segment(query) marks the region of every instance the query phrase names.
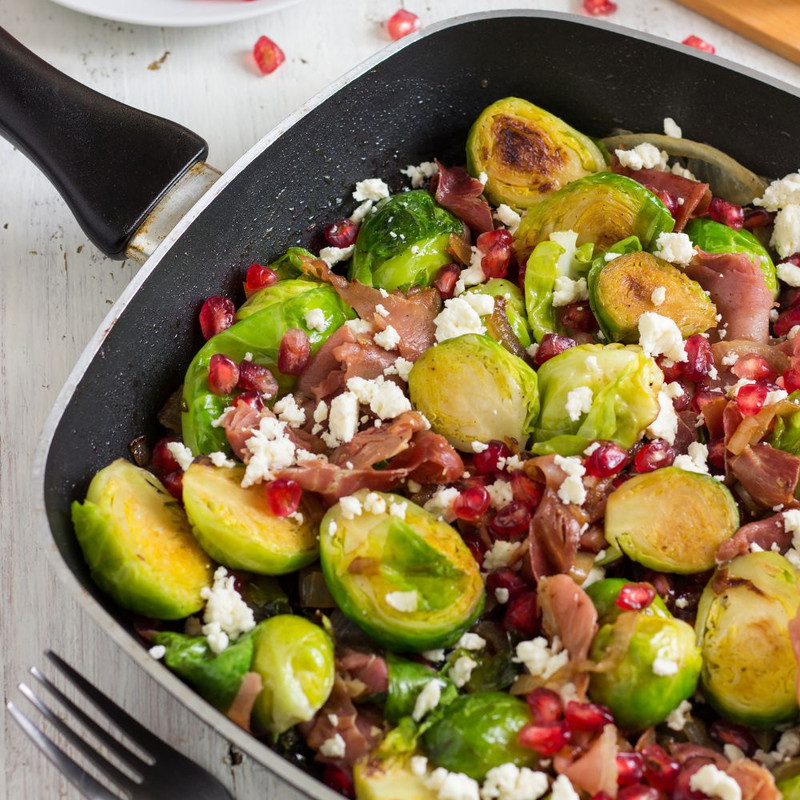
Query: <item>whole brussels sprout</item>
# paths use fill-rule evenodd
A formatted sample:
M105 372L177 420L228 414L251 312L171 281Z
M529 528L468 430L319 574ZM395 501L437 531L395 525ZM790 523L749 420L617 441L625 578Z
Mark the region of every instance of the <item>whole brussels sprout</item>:
M564 455L574 455L583 451L590 442L597 440L610 440L626 449L632 446L659 413L658 394L664 378L653 360L645 355L638 346L587 344L571 348L548 360L537 370L541 408L533 433L536 444L532 450L537 453L555 452ZM591 404L588 412L582 411L576 420L570 402L570 391L591 390Z
M482 172L489 176L484 190L488 199L495 205L505 203L518 208L528 208L571 181L606 168L606 162L602 152L592 140L552 114L523 99L509 97L497 101L483 111L470 129L467 140L467 169L475 178Z
M439 800L439 794L425 783L425 775L418 775L410 769L409 758L367 759L360 759L354 767L354 783L358 800Z
M534 206L527 212L513 236L515 253L519 263L525 262L537 244L548 239L553 231L572 230L578 233L578 244L593 242L596 250L607 250L613 243L630 236L637 236L647 250L651 248L660 233L672 231L674 224L673 217L658 197L640 184L624 176L603 172L575 180Z
M210 560L197 543L181 507L152 474L120 458L98 472L91 481L85 503L72 503L72 518L77 538L95 582L122 607L145 617L168 620L184 618L200 610L205 604L200 591L211 584L212 568Z
M238 362L249 352L253 357L252 361L273 371L282 393L289 392L296 382L296 377L281 374L277 368L278 350L285 332L293 328L305 331L309 338L313 354L325 340L346 321L355 317L355 313L329 285L318 285L314 288L266 307L211 338L194 357L186 373L183 390L184 410L181 417L183 440L195 455L219 451L230 454L230 447L223 428L211 425L230 404L234 395L222 395L211 392L208 381L209 365L212 356L221 353ZM321 309L325 315L325 326L321 331L306 324L306 314L313 309Z
M253 631L255 646L252 669L261 675L263 687L255 702L253 716L258 725L274 734L282 733L298 723L310 720L326 701L333 687L335 672L333 644L328 633L303 617L287 614L273 617L259 623Z
M528 325L524 298L520 289L510 281L498 278L493 278L486 282L473 287L467 290L466 294L485 294L496 298L502 296L505 300L505 311L511 329L524 348L528 348L531 344L531 331Z
M260 289L249 296L245 303L240 306L235 315L234 320L238 322L266 308L319 287L321 283L300 277L299 279L288 279Z
M600 624L613 623L623 611L615 602L622 588L632 582L623 578L605 578L589 585L585 590L595 606ZM656 594L651 604L641 610L643 614L668 618L673 618L662 598Z
M351 497L341 500L328 511L320 526L320 551L322 568L328 588L342 612L380 644L397 651L419 651L452 645L480 614L484 603L483 583L477 564L458 533L450 526L407 499L396 495L376 493L386 502L386 508L406 506L403 519L391 513L371 513L362 508L368 490L361 490ZM353 505L360 511L356 516Z
M504 692L480 692L456 698L444 711L441 718L422 735L420 743L434 767L443 767L449 771L463 773L481 782L489 770L506 763L513 763L520 767L535 767L538 759L535 752L519 744L518 737L520 729L533 720L526 702Z
M701 683L703 694L711 705L726 718L755 728L768 728L796 719L798 712L796 684L798 670L787 625L795 616L800 605L800 578L791 563L779 554L767 551L743 555L718 569L701 596L696 622L696 629L703 656Z
M306 505L301 508L302 519L274 516L267 507L262 485L254 485L244 489L241 485L245 470L241 467L217 467L195 461L183 474L183 499L185 510L198 542L209 555L224 566L269 575L278 575L293 572L316 560L319 550L316 533L318 517Z
M589 695L593 701L608 706L620 727L631 730L638 730L660 723L684 700L691 696L695 689L702 664L693 629L685 622L672 618L639 612L622 612L614 622L602 624L591 646L590 658L599 663L614 644L617 627L630 625L629 615L636 613L635 626L626 651L608 671L591 673Z
M687 574L702 572L714 567L716 553L720 545L734 534L739 526L738 508L729 490L711 476L685 471L674 466L632 477L609 495L605 519L605 535L609 544L618 547L631 559L658 571Z
M488 336L477 334L468 334L446 340L430 348L415 362L408 379L410 399L414 408L424 414L435 431L445 436L456 449L472 453L472 441L515 439L522 447L527 441L539 408L536 371Z
M451 234L462 235L464 228L463 223L451 213L438 205L426 190L415 190L387 198L379 203L374 213L368 216L361 226L355 246L348 276L350 280L387 290L406 289L415 285L428 285L441 267L454 261L449 252Z

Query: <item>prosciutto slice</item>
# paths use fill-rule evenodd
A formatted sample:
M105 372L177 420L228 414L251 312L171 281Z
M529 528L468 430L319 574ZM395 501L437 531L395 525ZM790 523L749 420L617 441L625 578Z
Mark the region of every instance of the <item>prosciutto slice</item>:
M350 442L341 445L330 455L329 460L332 464L358 470L371 467L381 461L387 460L406 450L414 434L427 428L426 422L418 412L411 411L403 413L389 423L378 427L369 428L356 434Z
M593 796L597 793L604 792L610 797L616 798L618 789L617 780L618 774L616 759L618 753L617 736L617 730L615 726L609 724L604 727L602 733L595 740L584 754L563 769L562 774L566 775L574 785Z
M458 480L464 473L464 465L460 455L442 435L425 430L414 434L408 448L392 460L389 466L393 469L403 468L409 471L408 477L422 484L449 483Z
M431 187L435 192L436 202L457 216L477 234L492 230L494 226L490 207L487 201L481 197L485 188L480 181L471 177L463 167L445 167L436 160L440 172L431 180Z
M744 253L708 253L697 250L695 255L685 269L686 274L701 285L708 292L722 318L722 324L727 332L725 339L746 339L765 344L769 341L769 313L773 305L772 293L767 287L759 264Z
M255 702L263 687L261 675L255 672L249 672L244 675L238 691L226 714L230 719L246 731L251 732L250 725L250 719Z
M385 659L372 653L367 653L347 648L337 658L337 666L352 686L357 681L363 684L362 696L379 694L388 690L388 666Z
M726 770L727 774L739 784L742 795L742 800L779 800L782 796L775 783L775 779L771 772L761 765L749 759L740 759L731 763Z
M572 506L568 506L561 502L553 488L547 487L532 519L528 541L530 568L533 575L536 580L549 576L567 572L572 565L580 540L582 523L572 511Z
M800 477L800 458L784 451L776 449L765 443L760 443L751 447L747 447L738 455L728 458L727 462L732 473L757 503L767 508L772 508L777 505L795 506L794 490Z
M732 538L724 542L719 548L716 555L717 564L729 561L736 557L750 552L750 545L755 544L763 550L771 550L773 545L777 545L781 553L785 553L792 544L792 534L786 530L782 512L763 519L749 523L741 527Z

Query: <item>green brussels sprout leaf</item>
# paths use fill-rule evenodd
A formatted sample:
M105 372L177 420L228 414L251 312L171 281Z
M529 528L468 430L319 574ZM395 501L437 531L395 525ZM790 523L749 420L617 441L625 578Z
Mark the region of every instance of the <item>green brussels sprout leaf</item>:
M773 429L769 441L773 447L800 456L800 389L791 393L787 399L792 402L798 404L798 412L786 415L776 415Z
M320 283L309 279L302 278L283 280L254 292L238 309L234 318L235 323L243 320L264 309L319 287Z
M505 300L505 311L510 327L523 347L528 348L531 344L531 331L528 325L524 298L520 289L510 281L498 278L493 278L486 282L473 287L467 290L466 294L485 294L496 298L502 296Z
M387 653L388 675L388 688L384 712L385 719L391 723L397 723L401 718L412 715L417 697L424 687L432 680L438 680L441 690L440 700L437 707L442 707L453 700L457 695L457 690L449 679L437 676L428 666L401 658L391 653Z

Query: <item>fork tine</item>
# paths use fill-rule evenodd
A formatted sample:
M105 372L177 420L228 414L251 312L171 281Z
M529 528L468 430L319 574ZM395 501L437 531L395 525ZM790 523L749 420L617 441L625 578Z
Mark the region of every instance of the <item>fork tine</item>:
M26 684L20 683L18 687L21 693L39 710L70 743L74 746L99 770L111 780L125 789L132 790L137 787L137 783L111 763L93 747L83 739L51 710Z
M30 672L50 693L119 758L138 774L142 775L149 765L140 758L120 741L113 736L90 717L37 669L33 667Z
M7 705L8 711L26 734L67 779L84 795L90 800L119 800L119 795L114 794L96 780L72 759L45 734L37 728L33 722L10 701Z

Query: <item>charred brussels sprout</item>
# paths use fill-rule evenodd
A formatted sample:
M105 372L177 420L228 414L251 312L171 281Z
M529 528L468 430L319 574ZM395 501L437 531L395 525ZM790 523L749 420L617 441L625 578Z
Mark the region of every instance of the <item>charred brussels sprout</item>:
M489 770L506 763L532 767L537 763L536 753L518 743L519 730L532 719L527 704L522 700L503 692L485 692L460 696L447 706L441 718L422 735L421 744L432 765L454 772L461 772L481 782Z
M485 294L496 298L501 297L505 299L505 312L511 329L524 348L531 346L531 331L527 322L525 303L521 290L513 283L505 279L495 278L467 290L466 294Z
M674 219L659 198L636 181L611 173L598 173L572 182L527 211L514 235L514 249L519 263L523 263L538 243L546 240L553 231L572 230L578 233L578 244L593 242L596 250L607 250L610 245L628 236L637 236L646 250L651 248L660 233L674 229Z
M403 289L416 285L428 285L441 267L453 260L449 252L451 234L462 235L463 223L451 213L438 205L427 191L416 190L390 197L379 204L375 213L369 215L359 229L348 277L363 284L388 290Z
M321 628L302 617L287 614L273 617L258 624L253 633L255 647L252 669L260 674L263 687L255 702L253 716L258 725L274 734L282 733L298 723L310 720L326 701L333 687L335 669L333 645L329 635Z
M634 477L617 488L609 497L605 519L605 535L609 544L618 547L630 558L649 568L665 572L687 574L702 572L713 567L718 547L733 535L739 527L739 515L735 501L727 488L711 476L685 471L675 467L668 467Z
M614 622L623 611L615 602L622 588L632 582L622 578L606 578L589 585L585 590L596 608L599 620L602 624ZM644 614L666 618L672 617L661 597L657 593L651 604L640 612Z
M646 427L656 418L659 408L657 398L664 377L653 360L645 356L639 347L632 346L587 344L571 348L545 362L537 372L541 409L534 430L534 452L541 453L555 452L564 455L573 455L582 452L589 443L599 439L612 441L627 449L637 441ZM572 392L580 391L589 402L588 412L582 411L576 416Z
M701 683L704 696L719 713L730 720L756 728L767 728L796 719L798 711L796 685L798 669L787 626L795 616L800 605L800 579L792 564L778 554L767 551L744 555L719 568L701 596L696 623L696 629L703 656Z
M252 294L236 312L235 321L238 322L264 309L314 289L319 288L320 284L309 279L287 279L261 289Z
M672 618L639 612L624 612L613 622L601 626L592 644L590 658L600 663L619 643L622 638L630 637L624 655L616 654L616 658L611 659L607 670L592 673L589 694L592 700L610 707L617 723L624 729L638 730L660 723L684 700L692 695L697 683L702 661L692 628L685 622Z
M606 162L602 152L592 140L552 114L523 99L510 97L495 102L484 110L472 126L467 139L467 163L469 172L476 177L482 172L489 176L484 192L493 205L506 204L519 208L528 208L568 183L605 168Z
M412 771L407 758L389 758L384 760L374 759L363 759L357 762L354 768L354 778L357 800L438 800L438 793L427 786L424 775L419 775Z
M354 311L327 285L319 285L298 295L284 299L251 315L210 339L194 357L185 375L183 393L184 410L181 417L183 440L195 455L221 451L230 454L230 448L223 428L211 425L230 404L234 395L222 395L211 392L208 381L209 365L212 356L221 353L238 362L249 352L253 357L253 362L269 369L274 373L282 393L289 392L296 382L296 377L281 374L277 368L279 346L286 331L293 328L305 331L309 338L313 354L326 339L346 321L355 317ZM325 327L321 330L308 327L305 314L315 309L323 310L325 317Z
M409 394L413 406L427 417L434 431L445 436L453 446L463 451L471 452L472 441L515 439L522 447L527 441L539 408L536 371L488 336L476 334L468 334L446 340L428 349L415 363L409 375Z
M200 591L211 583L212 571L210 560L195 540L187 520L178 503L152 474L121 459L100 470L93 478L84 503L72 503L72 518L78 540L95 582L122 607L143 616L167 620L184 618L201 609L204 604Z
M379 643L396 651L419 651L452 645L482 612L484 600L483 583L476 563L460 536L453 528L405 498L389 494L381 494L388 512L376 514L362 508L367 491L363 490L348 498L341 500L328 511L320 526L321 563L328 587L341 611ZM389 512L392 504L405 506L404 519Z
M745 229L735 230L721 223L706 218L697 218L689 221L684 231L696 246L705 252L714 253L746 253L759 262L766 285L776 298L779 290L775 267L767 250L751 231Z
M217 561L227 567L271 575L284 574L295 571L317 559L318 552L316 531L317 515L305 505L299 510L303 518L276 517L268 509L261 484L242 489L244 469L240 467L220 467L197 462L192 464L183 476L183 499L186 512L196 537L203 549Z
M612 341L635 343L639 341L638 323L641 314L650 311L672 319L676 323L684 338L716 326L716 308L699 284L671 264L649 253L642 251L622 255L608 262L601 258L596 261L589 275L589 287L590 305L606 336ZM655 289L664 289L664 299L658 306L652 301Z

